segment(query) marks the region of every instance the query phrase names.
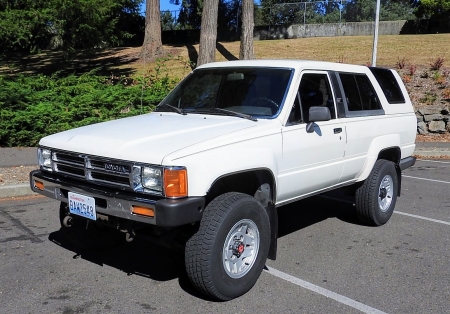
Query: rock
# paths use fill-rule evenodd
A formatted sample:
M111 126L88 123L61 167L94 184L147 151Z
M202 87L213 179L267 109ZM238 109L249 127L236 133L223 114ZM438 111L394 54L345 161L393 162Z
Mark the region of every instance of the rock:
M424 121L423 116L417 113L416 114L417 122L423 122Z
M427 127L426 123L424 122L418 122L417 126L417 130L418 134L425 135L423 134L428 134Z
M429 106L422 108L418 109L418 111L421 115L425 115L440 114L443 109L443 108L435 106Z
M427 114L425 115L424 116L424 121L427 122L434 121L438 121L443 119L443 115L439 114Z
M444 133L446 132L446 128L445 123L444 121L431 121L429 124L428 128L430 132L437 133Z

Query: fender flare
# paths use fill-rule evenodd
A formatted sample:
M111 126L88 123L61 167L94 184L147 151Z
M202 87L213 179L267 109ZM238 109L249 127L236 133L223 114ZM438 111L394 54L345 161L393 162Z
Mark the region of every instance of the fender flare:
M366 180L372 170L373 166L374 166L376 161L379 159L380 153L389 149L397 149L400 154L400 148L401 144L400 135L398 134L389 134L391 135L386 135L378 137L372 140L371 144L370 144L366 158L365 163L361 171L356 177L357 182ZM396 161L392 160L398 164L398 158Z

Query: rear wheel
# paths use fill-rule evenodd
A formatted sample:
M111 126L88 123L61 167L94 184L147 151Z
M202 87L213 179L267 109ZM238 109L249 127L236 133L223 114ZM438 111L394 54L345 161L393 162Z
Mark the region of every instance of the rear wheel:
M67 203L61 202L59 216L61 225L61 229L68 240L76 246L91 251L105 250L119 245L124 242L125 238L124 234L109 228L100 225L93 221L72 215L69 214Z
M394 210L398 192L398 179L394 162L381 159L377 160L369 176L361 186L356 190L355 203L358 217L360 221L368 225L379 226L385 224L390 218Z
M185 263L188 276L195 287L203 293L220 300L229 300L241 296L251 289L261 274L267 258L270 239L270 225L268 216L261 204L249 195L233 192L219 196L206 207L198 232L186 243Z

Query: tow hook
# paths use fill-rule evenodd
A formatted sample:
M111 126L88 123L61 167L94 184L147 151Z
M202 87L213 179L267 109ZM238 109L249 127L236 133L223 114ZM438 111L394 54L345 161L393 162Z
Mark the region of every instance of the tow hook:
M71 217L67 215L67 216L64 217L63 222L62 222L65 227L71 227L73 225L72 218L73 217Z
M133 230L132 231L126 232L125 238L126 242L132 242L134 240L135 234Z

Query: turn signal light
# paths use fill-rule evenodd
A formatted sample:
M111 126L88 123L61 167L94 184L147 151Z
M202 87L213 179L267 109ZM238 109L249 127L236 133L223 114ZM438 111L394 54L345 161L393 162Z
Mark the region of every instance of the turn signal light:
M44 191L44 183L40 181L35 180L34 183L34 187L42 191Z
M132 213L136 214L150 217L154 217L155 213L153 208L149 208L145 207L132 205L131 209Z
M182 197L186 197L188 193L187 170L185 169L175 169L165 168L164 171L164 186L165 196L168 197L177 198Z

